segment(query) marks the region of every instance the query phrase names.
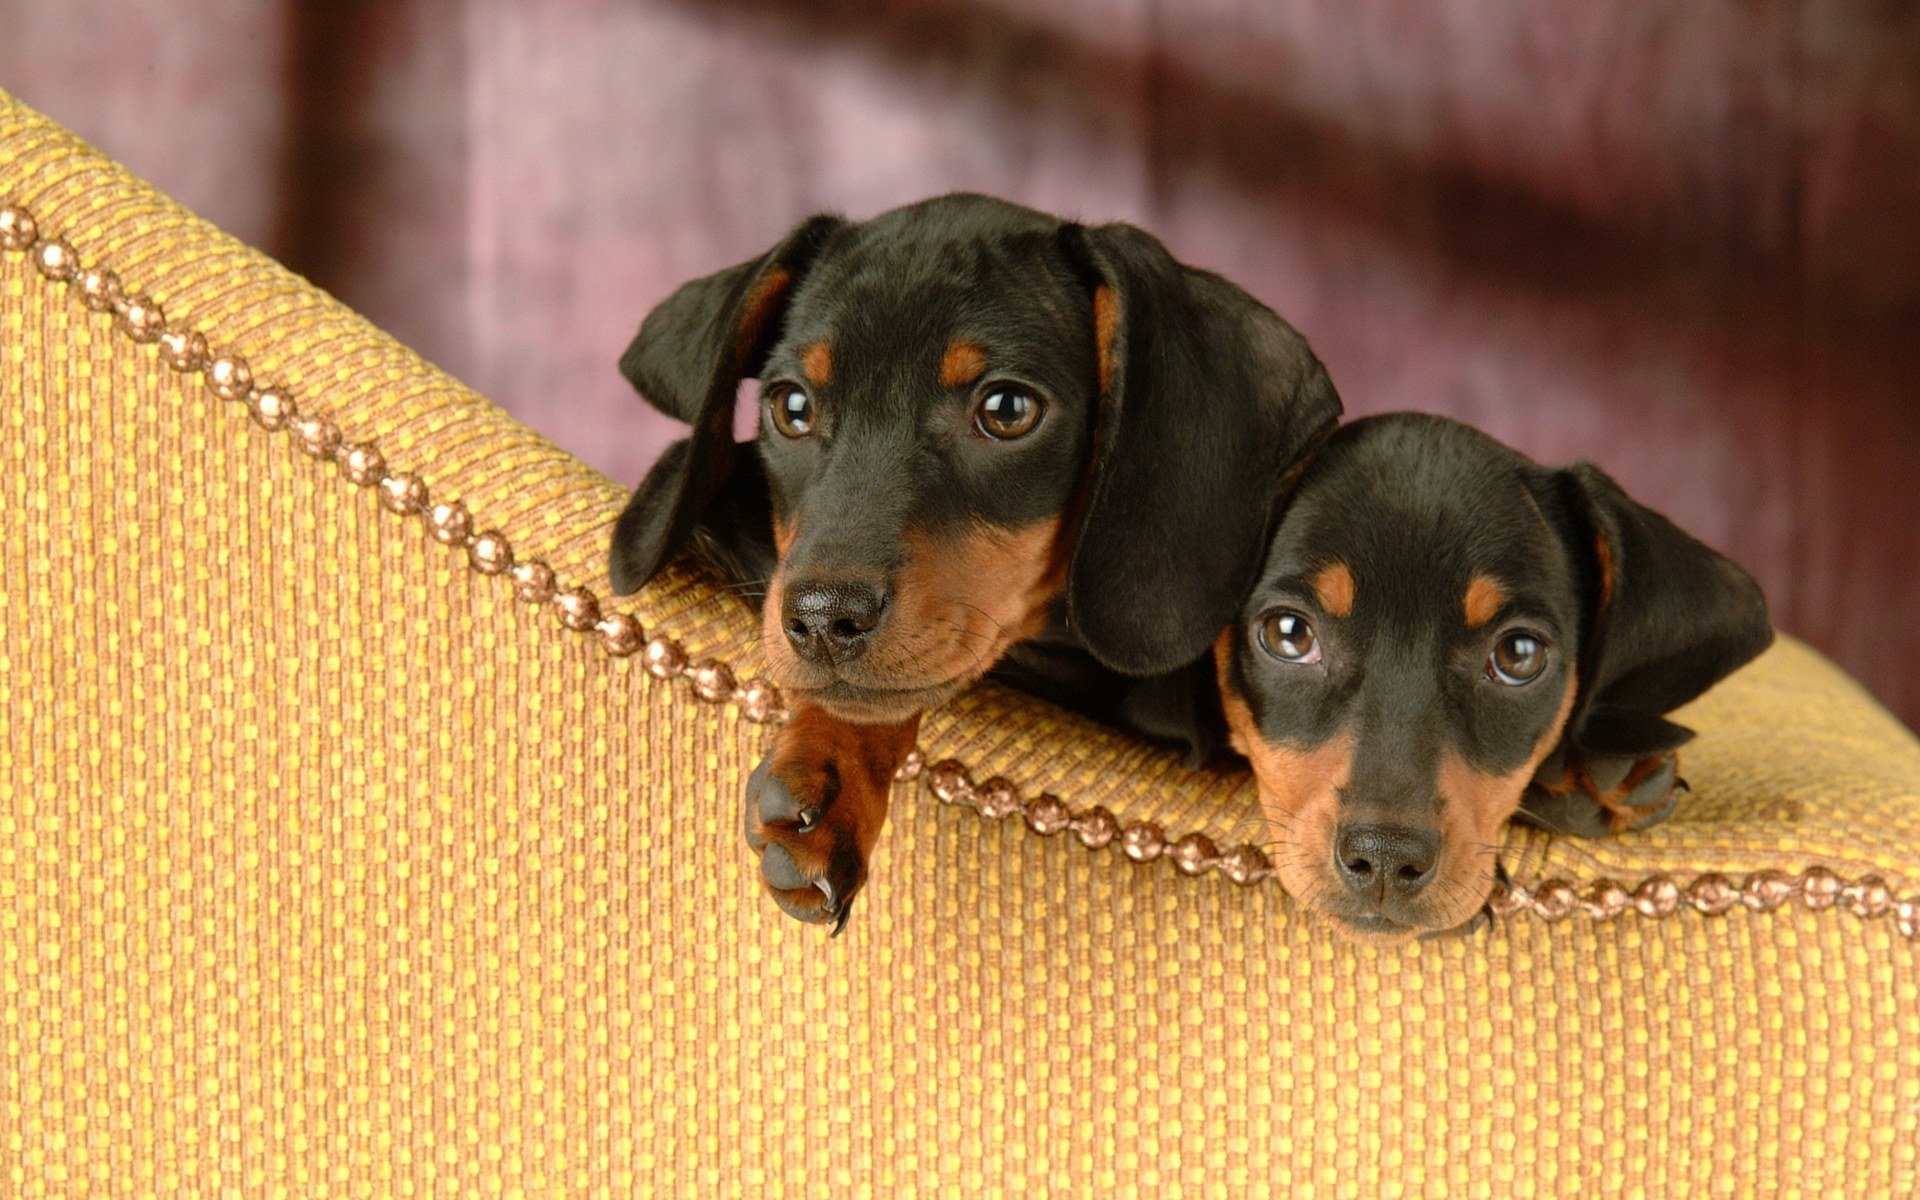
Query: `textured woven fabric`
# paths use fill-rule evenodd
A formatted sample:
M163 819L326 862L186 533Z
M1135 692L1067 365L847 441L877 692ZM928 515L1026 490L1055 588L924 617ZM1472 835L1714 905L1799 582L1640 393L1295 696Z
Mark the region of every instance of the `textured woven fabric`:
M1842 909L1500 921L1490 933L1385 950L1342 944L1266 884L1246 888L1086 850L901 788L873 881L840 941L787 921L761 895L739 838L738 795L768 731L602 650L341 475L159 360L15 252L0 251L0 1195L1134 1196L1913 1195L1920 1191L1920 941ZM576 583L605 596L601 549L623 494L305 284L190 217L37 115L0 96L0 193L77 248L318 412ZM1695 795L1659 830L1598 844L1514 833L1508 860L1523 881L1827 867L1846 879L1874 871L1909 896L1920 859L1920 745L1830 665L1789 641L1684 716L1703 735L1682 761ZM929 721L924 748L1039 792L1231 841L1252 810L1243 776L1188 776L1163 757L1003 691L983 687ZM637 599L643 622L752 673L751 617L720 588L682 570Z

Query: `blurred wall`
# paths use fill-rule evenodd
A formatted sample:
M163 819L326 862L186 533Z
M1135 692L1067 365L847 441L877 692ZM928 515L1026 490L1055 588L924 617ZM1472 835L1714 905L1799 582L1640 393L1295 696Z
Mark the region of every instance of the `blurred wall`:
M1140 221L1187 259L1233 276L1308 334L1355 414L1413 407L1459 415L1551 462L1586 457L1764 578L1781 624L1834 654L1912 724L1920 722L1920 18L1913 4L1807 0L1624 0L1620 4L1542 5L1520 0L1181 0L557 0L532 6L507 0L0 0L0 84L70 125L240 237L265 247L612 476L633 483L672 431L632 396L611 365L643 312L682 280L752 256L816 208L863 215L946 189L986 190L1075 217Z

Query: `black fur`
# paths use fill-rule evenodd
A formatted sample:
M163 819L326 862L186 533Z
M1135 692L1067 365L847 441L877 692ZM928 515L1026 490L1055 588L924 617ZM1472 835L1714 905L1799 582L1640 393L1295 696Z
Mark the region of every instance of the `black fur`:
M620 366L651 404L695 426L645 479L613 531L614 588L623 594L642 586L672 554L690 542L746 589L761 588L776 566L770 529L773 512L802 515L787 572L833 569L887 580L902 567L904 536L986 526L1013 529L1059 515L1076 531L1065 592L1046 632L1009 656L1012 681L1101 718L1204 749L1220 736L1201 657L1252 579L1281 476L1338 417L1339 399L1303 339L1274 314L1221 277L1181 266L1151 236L1125 225L1087 228L983 196L950 195L856 223L816 216L762 257L683 287L647 317ZM967 398L937 384L937 363L952 340L976 340L992 352L987 378L1019 382L1047 398L1043 427L1017 444L966 437ZM796 442L774 432L763 408L755 471L734 453L729 422L738 381L757 376L763 388L802 380L801 348L821 340L832 344L832 381L818 392L822 435ZM1092 295L1106 286L1119 296L1113 387L1099 389ZM755 337L742 334L745 299L772 270L792 277ZM1133 677L1180 676L1171 686L1135 687Z
M1338 734L1357 735L1359 749L1343 796L1357 808L1416 817L1434 806L1438 756L1448 748L1488 775L1509 772L1525 762L1557 712L1570 671L1579 682L1556 764L1575 751L1624 761L1670 752L1691 734L1665 717L1767 648L1773 635L1763 594L1747 572L1631 499L1591 463L1550 470L1457 421L1411 413L1356 420L1336 433L1306 471L1280 520L1260 579L1245 604L1226 685L1247 702L1265 741L1297 748L1317 746ZM1523 688L1493 684L1482 669L1496 639L1517 626L1542 635L1553 649L1547 673ZM1284 608L1306 613L1322 642L1322 664L1309 668L1274 662L1254 635L1265 614ZM1332 561L1346 564L1356 577L1358 602L1345 620L1326 617L1308 584L1313 572ZM1509 600L1496 618L1475 629L1463 621L1462 595L1475 574L1500 580ZM1610 598L1603 600L1602 539L1610 562Z

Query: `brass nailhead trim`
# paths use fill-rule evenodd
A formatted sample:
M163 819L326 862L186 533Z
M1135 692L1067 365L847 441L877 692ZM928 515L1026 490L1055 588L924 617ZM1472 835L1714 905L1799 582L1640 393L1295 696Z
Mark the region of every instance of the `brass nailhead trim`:
M114 271L85 267L69 242L44 233L24 206L0 202L0 249L26 254L46 281L72 286L87 310L112 314L117 329L138 344L155 344L162 361L180 375L203 374L211 391L221 399L244 404L255 422L269 432L290 431L305 454L335 463L351 484L377 488L382 505L401 516L422 516L436 541L467 553L471 568L482 575L507 575L520 601L553 607L560 623L570 631L597 635L604 652L618 659L640 654L645 671L664 682L683 677L699 701L734 704L743 718L757 724L782 724L789 713L777 688L762 678L737 681L729 665L714 658L692 663L680 643L661 634L648 639L640 622L628 613L603 613L598 598L586 588L562 588L547 563L517 559L505 535L493 530L475 533L473 517L461 502L433 500L427 484L415 474L392 471L375 445L343 443L339 428L326 417L300 415L292 395L256 381L245 358L216 352L202 333L171 328L161 307L144 294L129 292ZM1667 875L1653 875L1632 886L1602 878L1584 887L1556 878L1529 888L1513 883L1497 885L1489 906L1497 917L1527 914L1553 923L1577 915L1605 921L1630 913L1663 918L1686 909L1717 916L1738 907L1765 913L1796 901L1810 910L1842 907L1865 920L1893 916L1903 937L1920 941L1920 895L1898 900L1878 875L1846 881L1817 865L1797 875L1761 870L1737 882L1716 872L1700 875L1684 885ZM975 785L963 763L950 759L929 765L917 748L895 776L902 781L918 781L942 803L970 808L990 822L1019 814L1032 831L1046 837L1070 831L1088 849L1115 847L1134 864L1168 858L1189 878L1215 871L1236 884L1253 885L1273 878L1272 864L1262 849L1244 844L1222 852L1204 832L1171 838L1152 821L1124 825L1103 805L1077 812L1050 792L1023 800L1010 782L999 776Z

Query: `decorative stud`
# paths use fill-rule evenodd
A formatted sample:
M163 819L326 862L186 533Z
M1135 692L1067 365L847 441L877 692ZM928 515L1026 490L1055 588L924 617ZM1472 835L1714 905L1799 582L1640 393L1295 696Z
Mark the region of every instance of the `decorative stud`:
M1219 868L1234 884L1249 885L1267 878L1272 872L1271 864L1266 855L1255 846L1243 844L1223 856L1219 863Z
M1801 876L1800 894L1803 905L1809 909L1818 911L1831 907L1838 902L1842 888L1841 881L1828 869L1817 866L1806 869Z
M157 340L163 362L175 372L189 374L200 370L206 362L209 344L203 334L195 331L168 331L161 334Z
M1105 806L1096 806L1072 820L1071 827L1075 835L1083 845L1091 849L1102 849L1121 834L1121 827L1116 817Z
M270 432L283 429L298 416L297 406L291 397L283 391L273 388L253 390L247 397L247 405L250 416L262 428Z
M968 772L957 760L945 759L926 770L926 785L941 802L954 803L966 798L971 798L972 788Z
M88 268L77 273L73 280L85 307L94 312L106 312L114 310L123 298L122 284L115 272L99 268Z
M457 501L445 501L433 505L428 514L428 519L432 536L444 545L464 545L473 532L473 524L471 516L464 504Z
M687 656L678 643L669 638L656 636L648 642L643 653L643 662L648 673L658 679L669 680L683 673L687 665Z
M426 484L417 475L403 472L387 476L379 485L380 501L392 512L403 515L409 515L423 510L428 503L429 493Z
M1900 902L1894 909L1899 932L1908 939L1920 939L1920 898L1910 898Z
M1001 820L1020 810L1022 806L1018 791L1010 781L1001 776L994 776L972 789L972 800L980 815L989 820ZM964 784L948 802L963 801L967 799Z
M1164 835L1159 825L1149 822L1143 822L1126 827L1121 836L1121 848L1126 857L1137 863L1150 862L1160 857L1166 848Z
M361 444L345 444L336 449L335 458L343 474L354 484L365 487L378 484L385 475L385 461L379 451L371 445Z
M554 571L541 560L528 560L516 563L510 570L509 574L520 600L527 603L542 604L551 599L555 590L556 581Z
M1632 902L1631 894L1617 882L1610 880L1599 880L1591 886L1582 902L1582 906L1589 915L1598 920L1617 918Z
M78 257L69 243L60 238L44 238L32 247L32 260L37 270L49 281L64 282L70 279L81 269Z
M315 459L330 459L342 440L337 426L325 417L307 416L292 422L292 428L296 441L302 451Z
M1652 917L1664 917L1672 915L1678 908L1681 898L1680 888L1670 879L1663 876L1647 879L1636 888L1633 895L1635 909L1644 915Z
M1196 876L1211 868L1218 856L1218 852L1213 842L1204 833L1194 832L1179 839L1172 847L1171 856L1178 870L1189 876Z
M1761 871L1748 876L1741 890L1741 900L1749 909L1768 912L1776 910L1788 902L1796 891L1796 882L1783 873L1775 871Z
M597 600L593 593L585 589L572 589L556 593L552 600L562 625L573 631L584 631L593 627L599 620L599 608Z
M1739 903L1739 895L1732 883L1724 876L1714 872L1698 876L1687 888L1687 897L1696 909L1708 915L1721 915Z
M237 356L224 355L213 358L206 366L206 377L209 388L220 399L232 401L247 398L252 390L252 371L246 360Z
M1868 876L1847 885L1842 889L1841 899L1855 915L1865 918L1876 918L1884 915L1892 910L1895 901L1889 888L1879 876Z
M604 650L616 657L626 657L638 652L645 644L644 631L638 620L629 614L617 612L602 617L595 627L602 639ZM482 539L475 541L475 551L487 535L482 535Z
M744 718L755 723L768 723L776 721L781 715L782 699L777 688L766 680L756 678L746 682L738 688L735 697ZM896 778L901 777L896 770Z
M0 248L16 252L31 249L38 237L38 223L27 210L18 206L9 204L0 207Z
M734 680L730 668L722 662L708 658L693 667L690 674L693 690L699 699L712 703L722 702L731 698L734 690Z
M1058 796L1043 793L1028 804L1026 810L1026 818L1029 826L1034 832L1043 836L1054 836L1068 828L1072 815L1066 804Z
M900 781L912 781L917 780L925 768L925 755L917 748L909 752L899 768L895 771L895 780Z
M469 559L474 569L481 574L490 576L504 573L513 563L510 543L498 530L487 530L474 537L468 547Z
M146 344L156 341L165 331L165 317L161 306L142 293L124 298L118 319L121 330L135 343Z
M1556 922L1570 915L1580 904L1580 897L1572 885L1563 880L1554 879L1540 884L1533 895L1533 909L1544 919L1550 922Z

